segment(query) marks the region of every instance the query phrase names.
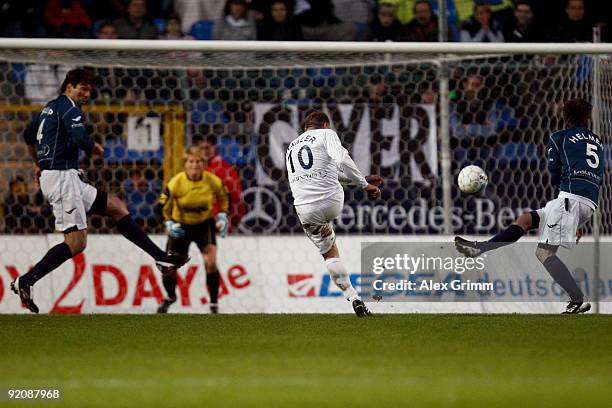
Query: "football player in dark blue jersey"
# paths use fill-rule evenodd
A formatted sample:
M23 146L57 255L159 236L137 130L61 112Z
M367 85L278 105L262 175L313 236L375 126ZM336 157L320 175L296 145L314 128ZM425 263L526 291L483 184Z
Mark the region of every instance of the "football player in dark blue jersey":
M558 197L548 203L542 208L521 215L507 228L485 242L472 242L456 236L455 243L458 251L466 256L475 257L487 251L515 242L529 230L539 228L539 241L536 256L556 282L568 293L570 300L564 313L570 314L587 312L591 308L590 304L584 301L584 295L564 263L557 257L556 252L559 246L570 248L577 243L582 234L582 228L591 218L598 204L599 191L605 167L604 146L599 137L587 127L591 116L592 106L581 98L566 102L563 108L563 116L566 128L551 135L547 147L548 167L553 185L560 190Z
M181 266L188 260L185 256L169 255L155 245L139 226L131 218L125 204L116 196L99 190L80 180L78 168L79 149L88 154L103 154L104 148L89 137L84 127L84 116L80 106L88 102L95 79L87 70L75 69L68 72L61 88L61 95L48 103L25 130L24 137L36 167L36 173L44 197L51 204L55 218L55 229L64 233L64 241L50 249L44 257L27 273L11 283L11 289L20 296L23 305L33 312L38 313L38 308L34 302L32 287L40 279L69 259L83 251L86 246L87 228L86 217L88 213L112 216L119 232L154 258L160 267Z

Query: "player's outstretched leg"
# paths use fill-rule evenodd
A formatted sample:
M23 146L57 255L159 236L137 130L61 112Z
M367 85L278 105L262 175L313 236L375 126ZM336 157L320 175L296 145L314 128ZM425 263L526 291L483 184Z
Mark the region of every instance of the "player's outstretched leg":
M561 313L563 314L580 314L588 312L591 308L591 304L587 302L569 302L567 306L566 305L566 310Z
M36 282L74 256L84 251L86 244L86 230L76 230L64 234L65 241L52 247L45 255L29 272L11 282L11 289L14 293L19 295L21 301L24 306L34 313L38 313L39 309L34 302L33 295L33 287Z
M355 313L359 317L364 317L371 314L353 286L351 284L349 275L339 256L339 252L335 244L334 244L330 250L323 255L326 267L334 283L342 292L345 297L351 304Z
M566 292L570 296L570 300L563 314L574 314L587 312L591 307L590 303L584 301L584 295L582 291L566 266L561 259L556 256L557 246L543 244L539 244L536 253L536 257L544 266L555 282L559 284Z
M129 214L126 205L116 196L109 194L107 201L106 215L111 216L116 222L116 226L120 234L142 249L155 259L157 264L160 269L164 267L180 267L188 261L188 256L180 254L168 254L158 247L147 235L138 224L136 224Z
M470 241L460 237L455 237L455 245L457 250L466 257L475 257L479 256L485 252L510 244L517 241L528 231L538 226L539 222L539 217L536 211L523 214L516 219L511 225L500 232L487 241L482 242Z
M157 313L167 313L171 305L175 303L177 299L176 292L178 267L172 266L163 266L157 263L158 268L162 274L162 282L167 295L167 296L158 307ZM186 254L188 253L190 241L184 236L176 236L178 237L169 236L167 241L166 252L169 254Z
M216 264L216 245L208 244L203 251L204 264L206 272L206 281L210 296L210 310L212 314L216 314L219 312L218 303L218 297L220 281L220 274Z
M73 257L73 254L70 247L65 241L52 247L38 263L27 273L11 283L11 288L14 293L19 295L23 306L24 306L34 313L38 313L39 309L34 302L33 295L33 287L36 282L58 267L66 261Z
M34 303L33 296L33 286L22 283L22 278L16 278L10 285L11 290L20 297L22 305L32 312L35 313L39 313L39 307Z

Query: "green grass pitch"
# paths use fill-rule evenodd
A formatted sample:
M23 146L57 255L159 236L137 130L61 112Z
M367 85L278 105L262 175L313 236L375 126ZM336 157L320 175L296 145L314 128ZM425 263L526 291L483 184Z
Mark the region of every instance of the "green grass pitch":
M17 403L0 396L0 406L99 407L236 407L240 406L263 407L395 407L399 406L422 407L610 407L612 385L612 316L594 315L568 316L518 315L380 315L362 320L350 315L111 315L64 316L52 315L0 315L0 389L58 387L63 388L63 401L55 403Z

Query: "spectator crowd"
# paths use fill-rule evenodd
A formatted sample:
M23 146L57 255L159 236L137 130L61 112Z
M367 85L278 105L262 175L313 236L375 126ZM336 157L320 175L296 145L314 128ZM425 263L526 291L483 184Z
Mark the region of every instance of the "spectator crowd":
M253 40L288 41L311 40L327 41L438 41L437 0L240 0L155 0L0 0L0 37L142 39ZM605 12L607 2L591 0L447 0L448 31L447 36L448 41L477 42L590 42L593 37L593 26L603 27L603 41L609 41L610 13Z

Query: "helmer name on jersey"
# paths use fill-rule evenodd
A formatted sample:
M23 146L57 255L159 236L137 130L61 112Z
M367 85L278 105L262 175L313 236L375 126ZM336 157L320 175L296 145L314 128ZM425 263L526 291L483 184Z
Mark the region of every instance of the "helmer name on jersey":
M576 143L582 140L587 140L595 142L597 145L603 149L603 145L599 138L592 134L587 134L586 136L583 132L579 132L572 136L567 138L567 140L573 143Z

